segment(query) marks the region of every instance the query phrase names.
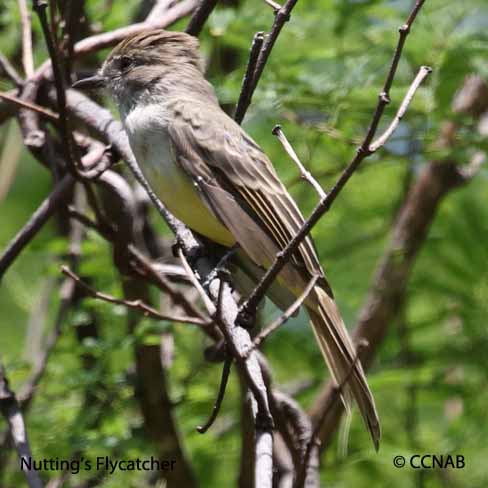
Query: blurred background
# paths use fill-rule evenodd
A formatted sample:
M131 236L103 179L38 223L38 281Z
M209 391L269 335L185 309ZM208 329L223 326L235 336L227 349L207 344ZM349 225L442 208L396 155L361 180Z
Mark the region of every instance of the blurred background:
M321 459L322 486L469 487L488 487L488 423L486 419L488 400L488 168L479 168L469 181L448 187L432 208L417 207L412 218L427 219L428 235L412 234L418 245L401 277L401 299L391 305L384 330L378 337L368 375L384 427L380 453L375 453L360 418L354 415L346 453L340 447L340 429L331 435ZM162 349L168 403L197 486L236 486L241 460L240 412L241 392L237 375L232 375L218 421L204 436L194 430L210 413L219 383L221 365L206 362L202 353L208 342L196 327L144 319L129 334L125 307L82 298L62 316L62 326L25 416L32 448L37 458L70 458L80 451L89 457L142 458L165 451L148 435L135 379L134 343ZM409 194L433 163L469 168L474 155L487 149L488 115L488 7L485 0L454 2L428 0L424 6L407 41L381 129L387 126L421 65L430 65L434 72L420 88L405 118L385 148L364 162L335 203L313 231L321 259L348 327L353 330L378 284L375 279L384 259L403 261L405 250L390 243ZM398 27L405 21L413 2L400 0L300 0L278 39L243 125L269 156L306 216L315 205L318 197L299 177L298 171L270 131L279 123L302 161L327 191L352 157L367 128L398 38ZM60 266L66 259L69 241L60 218L54 218L23 252L3 278L0 287L0 355L14 390L21 391L43 351L60 311ZM273 11L263 0L226 0L217 5L199 38L208 64L207 73L224 108L231 112L237 100L254 32L268 31L273 21ZM15 118L1 117L7 102L0 102L0 249L4 248L53 186L51 176L25 149ZM312 409L328 375L305 318L301 315L277 331L263 346L277 384L295 397L305 410ZM79 38L142 20L152 6L152 1L86 0L80 17ZM113 265L111 248L96 232L88 231L82 242L78 271L98 289L121 297L122 283ZM20 16L17 0L4 0L0 6L0 51L22 73ZM462 454L466 461L465 469L397 469L392 462L394 455ZM0 487L18 487L25 483L12 451L0 451ZM146 473L119 473L98 479L97 486L150 486ZM33 42L36 67L48 57L38 21L33 15ZM100 65L108 51L104 50L77 60L75 70L86 75ZM156 213L151 211L151 221L166 248L173 240ZM466 102L458 93L471 82L477 86L474 100ZM70 476L65 486L80 486L93 472ZM264 321L269 323L278 312L267 306ZM2 76L0 90L9 91L13 85ZM183 30L188 19L181 19L170 29ZM149 290L153 301L161 300L156 290ZM435 193L439 187L421 187ZM7 427L0 418L0 433Z

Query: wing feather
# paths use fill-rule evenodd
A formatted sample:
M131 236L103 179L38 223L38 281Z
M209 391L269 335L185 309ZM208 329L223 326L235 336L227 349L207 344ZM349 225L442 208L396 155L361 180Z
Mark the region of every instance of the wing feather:
M175 147L175 154L179 156L179 162L187 173L196 181L202 192L202 197L208 201L212 201L211 189L220 187L226 189L238 198L240 204L252 211L252 216L259 226L277 246L278 251L284 248L299 230L304 221L299 209L281 182L271 163L265 154L253 140L231 119L217 107L201 106L198 101L192 100L180 99L173 102L173 111L176 115L169 127L169 135ZM323 273L311 237L306 237L293 257L294 264L309 274ZM224 220L215 206L210 205L218 218ZM207 183L204 190L203 182Z

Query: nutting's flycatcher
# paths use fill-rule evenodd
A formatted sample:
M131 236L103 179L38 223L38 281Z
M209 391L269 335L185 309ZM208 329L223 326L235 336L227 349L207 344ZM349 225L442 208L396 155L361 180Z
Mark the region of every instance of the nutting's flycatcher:
M304 221L299 209L280 180L267 156L239 125L221 110L212 87L205 79L197 39L183 33L159 30L135 35L120 43L111 53L96 76L78 82L77 86L106 86L115 99L135 157L150 186L173 214L193 230L219 244L229 247L238 242L240 249L237 259L240 274L256 282L300 228ZM311 237L306 237L267 294L281 309L289 306L302 292L313 276L319 273L320 277L305 303L318 343L335 381L339 383L351 373L343 397L347 406L355 399L377 449L380 436L379 422L373 399L360 363L355 361L355 350L338 310L318 259Z

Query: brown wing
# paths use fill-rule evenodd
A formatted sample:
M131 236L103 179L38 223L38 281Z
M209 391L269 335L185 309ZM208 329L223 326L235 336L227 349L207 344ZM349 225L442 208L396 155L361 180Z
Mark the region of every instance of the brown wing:
M276 252L284 248L299 230L304 220L297 206L281 182L268 158L256 143L235 122L216 106L209 104L204 105L194 100L179 100L172 103L175 116L169 127L169 133L179 162L186 172L195 180L207 204L231 231L242 246L246 247L232 229L240 222L231 222L236 218L234 210L223 206L232 206L228 197L234 198L235 202L273 242L277 249L273 249L271 259L275 257ZM302 243L293 257L293 264L300 270L308 275L322 272L312 240L308 236ZM260 239L255 234L252 239ZM270 264L257 262L265 266Z

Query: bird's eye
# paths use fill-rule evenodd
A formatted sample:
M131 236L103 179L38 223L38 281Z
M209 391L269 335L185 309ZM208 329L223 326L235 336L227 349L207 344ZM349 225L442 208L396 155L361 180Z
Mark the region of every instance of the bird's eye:
M119 61L119 67L121 71L124 71L128 69L131 65L131 58L127 56L122 56Z

